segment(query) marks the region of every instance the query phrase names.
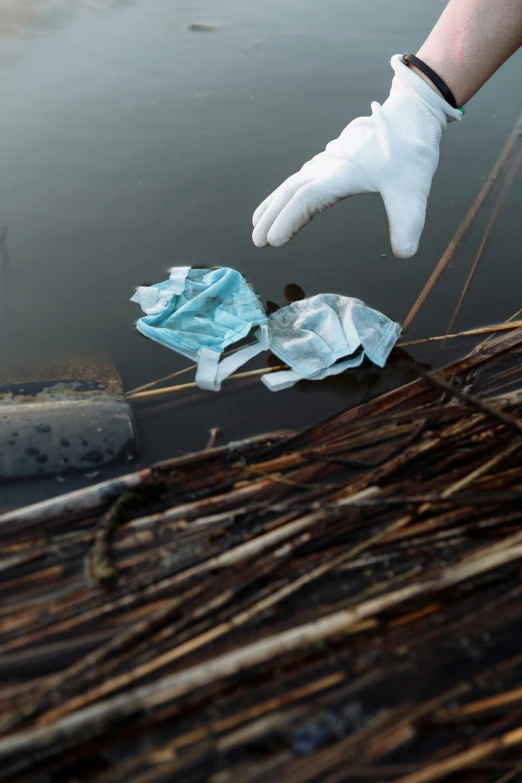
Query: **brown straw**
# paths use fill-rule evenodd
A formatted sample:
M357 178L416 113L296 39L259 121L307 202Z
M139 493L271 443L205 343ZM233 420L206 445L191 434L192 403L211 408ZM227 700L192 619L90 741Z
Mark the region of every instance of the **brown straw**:
M505 203L512 186L522 160L522 149L518 149L511 159L511 163L501 188L499 192L489 221L481 243L463 288L457 304L454 310L447 328L448 334L452 328L468 290L477 269L500 213Z
M407 316L403 325L404 331L409 327L441 275L448 265L458 247L471 227L481 208L503 170L511 152L522 135L522 113L521 113L504 147L477 197L458 229Z

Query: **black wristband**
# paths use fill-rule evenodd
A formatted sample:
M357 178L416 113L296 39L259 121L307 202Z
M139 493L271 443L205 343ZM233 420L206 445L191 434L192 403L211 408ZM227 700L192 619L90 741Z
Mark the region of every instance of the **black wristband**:
M440 92L446 101L455 109L459 108L452 92L442 78L425 63L416 56L408 53L406 53L402 56L402 60L406 65L411 64L416 67L427 76Z

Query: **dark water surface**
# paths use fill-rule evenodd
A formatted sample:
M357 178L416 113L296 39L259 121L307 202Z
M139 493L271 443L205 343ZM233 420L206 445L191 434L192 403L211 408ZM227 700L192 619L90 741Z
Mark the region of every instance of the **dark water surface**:
M356 296L402 321L488 174L520 111L520 54L514 57L470 104L463 123L448 128L432 192L427 225L417 257L407 261L392 258L384 209L379 198L351 199L318 218L286 248L258 250L251 243L251 214L263 197L342 130L353 117L369 113L370 102L387 98L392 74L388 59L394 52L417 49L444 7L444 2L419 3L412 0L257 0L0 0L0 228L7 225L11 275L8 303L3 297L0 359L102 351L112 355L126 390L186 366L187 360L139 336L133 328L139 309L128 301L137 285L162 280L172 265L225 265L240 269L263 299L283 304L283 287L296 282L309 296L326 291ZM219 427L225 440L283 427L300 428L359 401L364 396L395 382L393 369L383 377L371 376L359 384L352 376L271 395L257 380L246 388L217 395L198 395L192 402L138 415L143 464L206 445L210 427ZM520 307L521 180L519 176L455 326L462 330L504 319ZM415 322L411 337L443 332L485 225L483 220ZM213 31L190 30L192 23L215 23ZM441 356L423 349L423 359L435 365ZM38 495L64 489L50 482ZM451 360L464 348L462 343L444 355Z

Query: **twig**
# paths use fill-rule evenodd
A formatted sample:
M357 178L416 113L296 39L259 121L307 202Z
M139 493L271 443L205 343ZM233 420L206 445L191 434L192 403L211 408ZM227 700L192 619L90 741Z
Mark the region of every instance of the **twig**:
M403 364L413 370L420 376L436 387L480 410L489 416L496 419L517 433L518 436L522 435L522 422L510 415L493 407L474 395L468 393L459 387L425 370L412 362L403 362Z
M415 773L400 778L394 783L433 783L451 774L471 766L500 752L522 744L522 726L517 728L499 737L483 742L463 752L454 755L441 761L429 765Z
M506 325L515 321L515 320L522 312L522 308L519 308L514 314L507 319L506 319L505 323ZM480 347L482 347L488 344L494 337L494 335L490 335L486 338L480 343Z
M491 459L480 465L471 472L459 480L453 483L442 492L441 498L446 498L450 497L489 472L503 460L514 453L520 446L520 442L517 438L514 443L507 447L502 447Z
M151 475L152 469L148 468L143 470L103 482L99 484L72 492L27 506L7 512L0 516L0 537L14 530L18 532L43 524L50 519L64 517L70 515L86 513L113 501L126 491L139 486Z
M522 321L515 321L510 323L508 322L487 327L482 327L457 333L451 334L440 335L401 342L397 343L397 347L399 348L435 341L441 341L461 337L465 337L497 332L506 331L517 328L522 328Z
M143 385L136 387L126 392L127 396L140 392L144 391L153 387L163 382L179 376L193 370L197 369L197 364L194 364L179 370L161 378L156 379Z
M509 691L468 703L461 707L449 709L440 714L440 718L444 723L448 720L453 721L457 718L464 718L468 719L470 716L479 715L491 710L495 710L514 703L518 703L522 701L522 687L518 687Z
M447 333L449 333L459 312L473 278L477 269L500 213L505 203L512 186L522 160L522 149L519 149L512 159L512 162L500 189L489 221L481 243L465 283L458 301L448 324Z
M142 399L157 396L192 388L198 388L198 384L194 381L189 383L174 386L134 393L125 395L131 400ZM279 371L286 368L282 365L274 367L267 367L231 375L224 381L229 381L235 379L246 378Z
M154 380L148 383L130 390L126 393L129 395L146 390L158 384L191 371L196 370L198 366L196 363L166 376ZM231 355L254 343L249 343L245 346L243 344L223 353L223 357Z
M123 519L127 509L138 501L138 494L133 491L124 494L117 499L101 520L94 534L94 542L87 561L88 572L95 583L99 583L113 579L117 576L117 572L112 562L110 548L111 542L117 527Z
M518 773L522 772L522 765L518 765L510 771L494 782L495 783L507 783L513 779Z
M208 441L206 445L205 450L209 450L215 446L217 439L220 433L219 427L213 427L210 431Z
M458 247L471 227L480 209L488 196L501 173L511 153L522 133L522 112L514 127L495 164L478 195L430 277L404 321L403 327L404 331L409 327L441 275L449 263Z
M261 478L269 480L273 482L283 484L291 487L309 490L325 491L338 489L345 486L345 481L334 483L307 483L289 478L273 472L267 472L260 468L246 465L241 462L238 462L233 465L237 470L252 474Z

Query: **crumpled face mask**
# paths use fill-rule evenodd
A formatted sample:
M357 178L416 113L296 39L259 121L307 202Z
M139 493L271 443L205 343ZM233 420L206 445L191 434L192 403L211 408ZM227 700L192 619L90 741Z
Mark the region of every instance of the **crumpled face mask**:
M268 348L268 336L267 317L256 295L240 273L230 268L200 269L188 267L175 267L171 270L169 280L149 287L139 287L130 301L139 303L146 315L137 322L137 328L142 334L198 363L196 382L200 388L218 392L224 379L251 358ZM253 327L258 327L257 335L258 341L221 360L221 355L230 346L246 337Z
M301 379L320 380L328 376L340 374L347 369L359 366L366 356L379 367L383 367L401 332L401 327L381 313L367 306L361 300L334 294L321 294L310 298L294 302L278 310L270 316L268 323L270 350L292 369L263 375L262 380L265 386L273 392L289 388Z

